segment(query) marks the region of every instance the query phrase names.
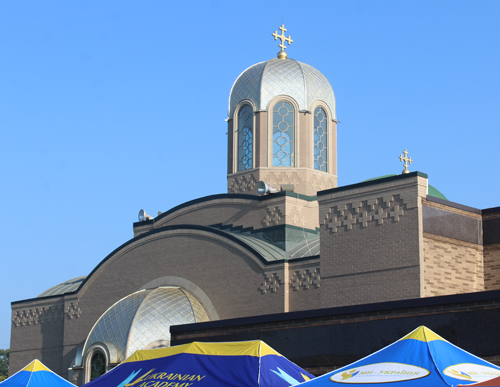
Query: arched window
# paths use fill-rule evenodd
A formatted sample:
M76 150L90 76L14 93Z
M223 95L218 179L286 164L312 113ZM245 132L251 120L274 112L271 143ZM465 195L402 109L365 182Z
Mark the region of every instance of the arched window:
M103 353L99 351L95 351L92 357L90 365L91 369L90 370L90 381L96 379L102 375L106 372L106 361L105 357Z
M273 109L273 166L285 166L287 167L294 166L294 113L293 108L288 102L278 102Z
M327 144L327 117L326 113L323 108L317 107L314 112L314 169L322 171L327 172L328 149Z
M237 134L238 140L238 172L253 168L253 114L252 109L249 105L245 105L240 110L238 114L238 130Z

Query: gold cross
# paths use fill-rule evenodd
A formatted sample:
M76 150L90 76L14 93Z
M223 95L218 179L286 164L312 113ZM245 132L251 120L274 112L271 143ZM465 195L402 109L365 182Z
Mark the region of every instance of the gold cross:
M402 152L405 154L405 157L403 157L402 153L399 157L400 161L403 162L404 162L404 166L405 168L402 172L403 174L407 174L411 172L408 169L408 162L411 164L413 160L412 159L407 157L408 151L407 153L407 149L406 149Z
M279 29L281 30L281 35L278 35L277 31L275 31L272 35L277 41L278 37L281 41L281 43L279 46L281 49L280 53L278 54L278 58L286 59L287 55L284 51L287 47L285 46L285 42L289 42L288 43L289 46L293 41L290 36L290 34L287 38L284 33L284 32L288 30L284 27L283 23Z

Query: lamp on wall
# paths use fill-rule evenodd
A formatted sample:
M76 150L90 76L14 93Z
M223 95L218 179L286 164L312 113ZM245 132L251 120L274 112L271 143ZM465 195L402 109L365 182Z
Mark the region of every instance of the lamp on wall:
M147 214L144 209L141 209L139 212L138 216L139 222L147 221L148 220L153 220L153 218L152 216Z
M259 181L257 185L257 190L259 195L262 196L266 194L274 193L278 192L278 190L270 186L263 181Z

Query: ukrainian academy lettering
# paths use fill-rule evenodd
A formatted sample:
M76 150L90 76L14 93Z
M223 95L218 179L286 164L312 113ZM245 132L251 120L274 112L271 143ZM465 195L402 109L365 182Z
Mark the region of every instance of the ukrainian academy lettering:
M139 387L188 387L192 385L196 382L200 381L207 375L203 375L180 374L163 372L161 373L151 373L155 370L153 369L143 375L133 382L125 385L125 387L132 387L130 386Z

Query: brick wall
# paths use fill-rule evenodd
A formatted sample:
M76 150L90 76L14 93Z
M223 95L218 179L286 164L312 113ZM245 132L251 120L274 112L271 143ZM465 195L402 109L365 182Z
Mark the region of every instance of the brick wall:
M321 308L420 297L421 291L420 267L422 254L421 243L421 231L420 198L426 191L427 179L415 174L377 180L318 193L318 200L320 204L321 262L322 289L321 298Z
M424 233L424 297L472 292L485 290L482 248L481 245L465 242L450 238L427 233Z
M69 318L65 310L64 304L61 296L49 299L43 299L32 302L27 302L13 306L12 314L11 337L10 359L9 376L18 371L34 359L38 359L55 372L61 374L64 370L61 360L63 348L63 335L65 319Z
M495 290L500 289L500 244L493 244L484 246L484 282L485 290Z
M319 258L309 260L305 263L300 264L291 262L289 265L289 312L314 309L319 309L321 306L321 276Z

